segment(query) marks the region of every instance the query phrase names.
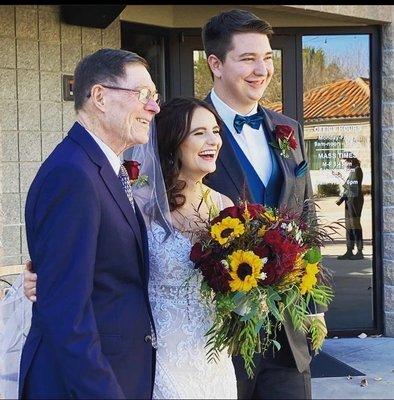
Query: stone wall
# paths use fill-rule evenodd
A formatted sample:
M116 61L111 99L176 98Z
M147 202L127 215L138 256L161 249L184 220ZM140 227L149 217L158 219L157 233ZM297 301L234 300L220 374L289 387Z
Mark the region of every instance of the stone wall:
M383 51L382 56L383 60L382 77L382 108L383 112L382 119L382 148L383 214L383 267L384 301L385 335L394 337L394 31L393 24L383 26ZM393 6L391 11L394 12Z
M42 162L65 135L73 123L75 118L72 101L63 101L62 86L62 74L73 74L76 64L82 57L103 47L120 48L120 20L116 20L105 30L68 25L61 22L59 6L55 5L9 5L0 7L0 114L1 132L0 153L2 164L0 171L1 214L0 226L2 259L0 267L22 264L28 257L25 238L24 217L24 208L27 191L33 178Z

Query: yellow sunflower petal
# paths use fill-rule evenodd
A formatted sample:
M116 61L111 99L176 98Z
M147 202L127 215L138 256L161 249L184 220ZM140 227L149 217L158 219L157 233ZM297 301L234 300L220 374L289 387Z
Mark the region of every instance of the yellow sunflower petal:
M261 270L263 265L263 260L257 256L254 252L250 251L237 250L229 256L230 270L230 274L232 278L230 282L230 287L232 291L248 291L257 286L257 281L260 277Z
M245 228L241 221L237 218L227 217L221 221L215 224L211 228L211 237L222 245L226 244L230 240L243 234L245 230Z

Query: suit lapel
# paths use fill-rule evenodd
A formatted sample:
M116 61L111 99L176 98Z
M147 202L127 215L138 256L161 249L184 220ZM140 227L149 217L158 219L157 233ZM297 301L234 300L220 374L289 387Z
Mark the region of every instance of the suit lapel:
M243 169L240 163L232 145L229 139L229 135L233 134L229 130L225 124L223 130L223 134L222 139L223 143L222 147L220 151L219 161L222 165L222 166L226 171L228 176L235 186L242 199L244 196L249 194L244 192L247 187L246 180L243 171Z
M279 206L287 204L288 196L295 184L295 180L294 169L297 166L292 155L288 158L283 157L280 153L279 149L275 147L270 145L273 152L283 175L283 183L281 191L279 198ZM264 123L268 133L269 137L269 142L276 143L276 140L274 132L276 124L272 119L270 115L269 111L264 108L259 106L259 111L264 112Z
M140 227L134 212L125 192L120 182L108 160L97 144L84 128L76 122L70 131L69 137L83 147L85 151L93 162L100 167L100 175L115 201L117 203L134 233L138 243L139 249L143 255L143 251Z
M232 134L224 122L222 120L222 141L223 143L219 153L218 161L226 172L230 181L232 181L238 192L241 198L250 194L245 192L245 188L247 192L248 190L246 180L243 171L243 169L239 161L235 151L228 137ZM214 107L210 97L210 95L208 95L205 100L208 103Z

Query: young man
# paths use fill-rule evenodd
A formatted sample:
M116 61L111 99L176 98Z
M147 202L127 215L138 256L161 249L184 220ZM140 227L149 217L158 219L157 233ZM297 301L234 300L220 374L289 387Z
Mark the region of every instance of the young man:
M223 144L218 160L216 172L209 176L207 184L214 189L227 195L235 202L246 197L249 201L261 203L274 207L285 206L297 211L303 211L304 201L312 196L310 176L307 170L306 156L301 128L298 122L283 115L261 107L258 102L271 81L274 72L273 61L273 54L269 39L272 32L271 26L250 12L241 10L230 10L213 17L203 26L202 37L205 50L214 81L213 89L205 100L214 105L224 123L222 138ZM254 380L248 380L241 357L234 357L239 398L280 399L311 398L311 380L309 364L311 357L306 335L294 330L288 318L278 333L277 340L282 344L280 351L268 349L264 356L257 354L255 360L256 367ZM277 142L277 134L282 134L284 129L289 140L296 140L296 148L291 150L287 159L277 148L270 145ZM324 313L315 317L324 319ZM290 127L294 131L289 138Z
M155 86L147 69L146 61L134 53L122 50L102 49L82 60L76 68L74 94L77 120L66 137L47 158L38 172L29 190L25 210L28 247L33 266L37 274L37 300L34 304L31 327L22 352L19 387L19 398L148 398L152 395L155 359L153 321L147 293L148 278L146 232L142 217L130 194L130 182L118 156L126 149L148 141L149 123L159 110Z

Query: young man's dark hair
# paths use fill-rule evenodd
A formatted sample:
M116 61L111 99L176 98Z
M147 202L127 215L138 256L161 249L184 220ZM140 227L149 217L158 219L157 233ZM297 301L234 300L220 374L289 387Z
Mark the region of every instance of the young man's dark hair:
M270 37L273 33L271 25L254 14L248 11L237 9L233 9L214 16L203 26L202 33L202 39L207 58L213 53L220 61L224 62L226 54L231 50L233 35L239 33L259 33L264 34Z

